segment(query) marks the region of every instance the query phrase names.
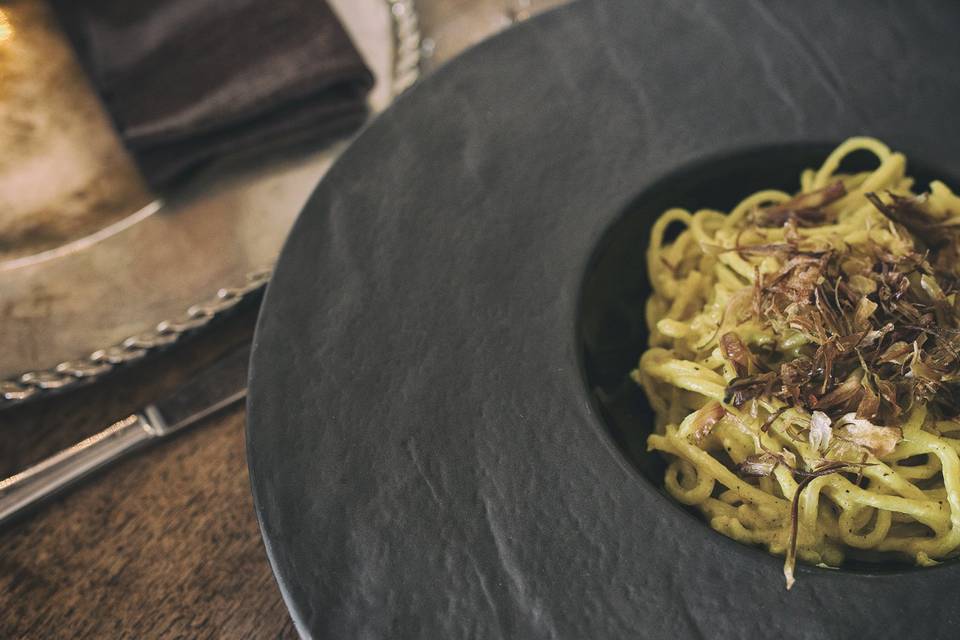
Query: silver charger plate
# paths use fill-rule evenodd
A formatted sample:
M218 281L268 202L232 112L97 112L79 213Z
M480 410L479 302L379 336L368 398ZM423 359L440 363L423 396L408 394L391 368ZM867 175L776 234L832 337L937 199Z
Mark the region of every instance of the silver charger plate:
M95 379L121 365L141 359L197 330L262 290L288 231L312 190L349 141L318 149L301 149L257 163L224 163L208 168L182 191L159 201L144 185L45 4L31 0L12 0L0 7L0 64L4 64L12 89L0 104L0 143L15 152L0 154L0 293L0 406L10 405ZM453 56L467 46L538 11L562 3L558 0L486 0L479 2L395 0L329 0L378 80L369 98L372 113L381 111L427 69ZM421 36L421 15L429 26L425 37Z

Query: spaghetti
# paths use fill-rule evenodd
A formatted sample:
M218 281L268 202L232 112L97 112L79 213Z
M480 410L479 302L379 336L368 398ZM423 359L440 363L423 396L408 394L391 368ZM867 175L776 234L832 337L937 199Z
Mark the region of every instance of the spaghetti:
M898 557L926 567L960 552L960 198L940 181L931 182L928 194L915 194L904 156L872 138L851 138L834 150L819 169L803 171L799 195L768 189L749 196L727 214L712 210L669 209L654 223L646 261L653 291L645 308L651 339L632 377L642 386L657 416L647 447L666 456L665 489L679 502L699 509L714 529L734 539L785 557L786 588L792 587L795 560L835 567L851 557L881 561ZM866 151L880 161L873 171L841 174L840 166L850 153ZM667 230L679 226L683 230L668 242Z

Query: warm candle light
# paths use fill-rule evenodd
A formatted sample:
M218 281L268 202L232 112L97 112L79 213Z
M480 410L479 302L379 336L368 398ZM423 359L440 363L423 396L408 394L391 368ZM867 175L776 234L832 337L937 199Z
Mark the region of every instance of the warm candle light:
M4 11L0 8L0 43L9 39L14 35L14 29L9 19Z

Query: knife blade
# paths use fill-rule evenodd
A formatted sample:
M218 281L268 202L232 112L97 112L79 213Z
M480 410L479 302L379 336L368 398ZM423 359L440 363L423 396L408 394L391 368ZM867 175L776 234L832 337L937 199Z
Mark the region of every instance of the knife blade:
M83 478L147 444L170 436L201 421L205 418L239 402L246 397L247 370L250 353L250 343L244 343L196 373L168 396L113 424L102 431L0 482L0 527L36 504L62 491Z

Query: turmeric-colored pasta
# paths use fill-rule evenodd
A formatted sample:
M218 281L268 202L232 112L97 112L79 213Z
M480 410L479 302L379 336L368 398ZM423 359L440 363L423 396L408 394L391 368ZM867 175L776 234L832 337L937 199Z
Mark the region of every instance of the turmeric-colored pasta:
M928 193L913 193L905 157L872 138L851 138L835 149L819 168L804 170L797 195L768 189L749 196L729 213L669 209L653 225L647 263L652 292L646 308L651 340L632 377L642 386L657 416L647 446L668 458L664 487L675 499L700 510L713 528L732 538L785 556L787 587L792 586L795 559L835 567L852 555L873 560L903 559L925 566L960 553L960 198L942 182L931 182ZM874 170L844 175L839 168L849 153L866 150L879 160ZM677 238L667 241L668 227L683 226Z

